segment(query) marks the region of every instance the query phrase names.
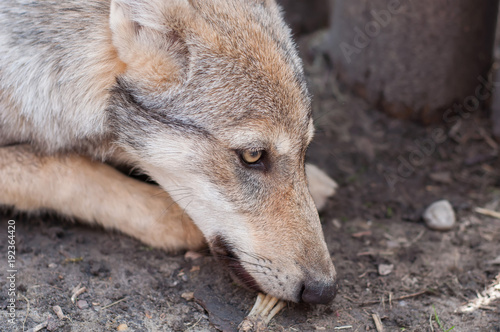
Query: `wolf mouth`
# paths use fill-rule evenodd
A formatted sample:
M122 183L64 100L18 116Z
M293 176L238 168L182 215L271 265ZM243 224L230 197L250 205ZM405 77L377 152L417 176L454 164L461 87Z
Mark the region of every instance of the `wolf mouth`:
M215 257L219 260L228 268L230 272L232 277L238 282L249 289L258 292L263 292L257 282L243 266L240 259L235 252L234 247L226 240L222 236L218 235L211 241L211 250Z

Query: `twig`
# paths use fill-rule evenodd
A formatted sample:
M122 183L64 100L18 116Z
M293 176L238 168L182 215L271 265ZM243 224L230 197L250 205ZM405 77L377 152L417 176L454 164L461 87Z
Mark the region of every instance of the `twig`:
M46 321L44 322L39 324L32 328L26 331L29 332L37 332L47 327L48 323L48 321Z
M123 298L101 308L100 310L103 310L115 305L127 299L126 298L125 296L124 298Z
M73 263L77 263L83 261L83 257L75 257L71 258L66 258L63 262L63 264L70 263L70 262Z
M67 316L65 316L60 306L58 305L56 305L52 307L53 310L56 314L59 319L62 320L65 318L67 318Z
M200 317L197 322L196 322L191 326L187 329L185 330L186 332L194 328L195 327L196 327L203 317Z
M352 298L342 294L342 298L343 297L349 301L353 303L357 304L358 302Z
M499 148L498 145L490 135L482 128L480 128L479 131L480 134L488 145L493 149L495 155L499 154L498 153Z
M339 330L350 329L354 328L350 325L346 326L334 327L334 330Z
M497 311L497 308L490 306L484 305L479 306L480 309L493 311Z
M498 219L500 219L500 213L495 211L483 208L477 207L473 210L476 212L480 214L484 215Z
M369 273L377 273L378 271L374 269L369 269L367 270L360 275L359 274L358 278L362 278L366 276Z
M67 259L69 259L71 256L62 249L61 250L60 248L59 253L65 257Z
M357 256L367 256L371 255L374 256L378 255L385 256L390 256L394 255L394 252L390 251L366 251L368 252L363 252L357 253Z
M72 304L73 303L75 303L76 298L80 295L86 291L86 287L85 286L80 288L81 284L80 282L79 285L73 289L73 293L71 297Z
M376 328L378 332L383 332L384 330L384 328L380 318L378 314L372 314L372 317L375 324Z
M27 318L29 314L30 308L30 304L28 299L22 294L20 294L25 300L27 303L27 307L26 316L23 322L22 331L24 332L25 330L25 324L27 320Z
M351 236L355 238L359 238L365 236L370 236L372 235L372 231L361 231L363 232L359 232L351 234Z
M399 298L393 298L392 301L398 301L410 298L418 297L419 296L428 293L433 293L429 290L428 289L415 293L406 295L398 297ZM379 300L375 300L364 302L359 303L359 306L365 306L370 305L377 304L381 302L380 298Z
M421 237L425 234L425 231L423 230L410 242L410 246L411 245L419 241Z

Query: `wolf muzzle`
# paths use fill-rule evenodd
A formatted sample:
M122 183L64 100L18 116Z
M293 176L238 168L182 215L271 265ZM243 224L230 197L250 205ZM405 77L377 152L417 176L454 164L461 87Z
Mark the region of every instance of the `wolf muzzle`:
M229 270L233 278L245 287L251 290L258 292L267 293L243 266L240 259L236 253L237 250L223 237L219 235L209 242L211 250L215 257L225 265ZM327 304L334 300L338 291L338 284L336 278L329 278L325 280L318 280L310 276L306 272L304 280L299 286L297 302L301 301L312 304Z

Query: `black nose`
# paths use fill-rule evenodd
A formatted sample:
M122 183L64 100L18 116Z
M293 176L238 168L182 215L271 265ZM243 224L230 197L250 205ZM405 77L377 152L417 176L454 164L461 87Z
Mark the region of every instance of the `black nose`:
M336 281L321 282L315 281L310 280L305 282L302 294L302 300L307 303L314 304L327 304L332 301L335 297L337 293L338 289L338 285Z

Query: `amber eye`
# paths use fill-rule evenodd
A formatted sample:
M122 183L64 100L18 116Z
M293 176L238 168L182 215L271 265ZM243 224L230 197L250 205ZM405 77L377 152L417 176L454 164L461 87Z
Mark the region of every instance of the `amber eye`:
M245 150L241 152L241 157L243 161L249 164L254 164L256 163L262 158L263 152L262 150Z

